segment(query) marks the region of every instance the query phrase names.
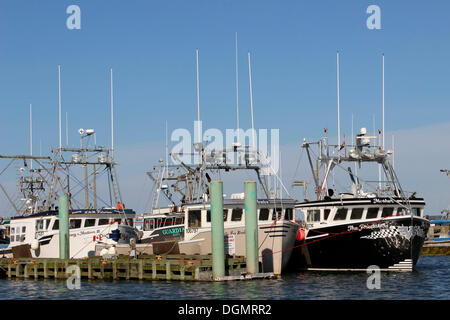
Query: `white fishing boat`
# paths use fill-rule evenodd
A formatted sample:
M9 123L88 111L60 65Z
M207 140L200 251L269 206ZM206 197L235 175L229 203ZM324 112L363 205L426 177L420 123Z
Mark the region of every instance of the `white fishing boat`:
M0 186L11 206L15 211L15 215L11 217L7 232L11 238L8 247L0 250L0 256L7 257L29 255L33 257L52 258L59 258L59 233L58 196L65 194L69 197L69 238L70 258L83 258L95 255L95 244L102 243L110 245L130 242L130 239L138 239L137 230L134 226L135 211L125 208L118 181L114 157L113 128L113 94L112 69L111 77L111 149L97 146L94 129L79 129L80 147L68 147L67 116L66 120L66 147L63 147L61 139L61 111L60 66L58 66L59 100L59 147L52 151L52 156L33 156L32 141L32 108L30 104L30 155L8 156L0 156L0 159L10 159L10 163L0 172L0 176L9 168L16 168L18 177L18 190L21 198L16 202L8 193L1 183ZM105 198L105 194L109 195L109 199Z
M259 186L257 203L258 225L258 248L260 271L280 274L289 261L297 232L298 226L293 220L293 211L296 201L291 198L284 199L270 188L267 183L269 171L289 195L275 169L274 171L266 154L254 147L253 102L251 97L252 137L252 146L240 144L239 138L227 149L209 146L201 141L194 144L195 153L170 153L174 164L169 164L169 156L166 142L166 162L161 161L148 175L154 182L152 209L150 214L143 216L144 221L142 231L141 244L136 244L136 250L150 253L211 254L211 205L209 197L209 184L214 178L222 180L230 173L238 173L241 178L248 172L255 172L255 180ZM244 198L241 192L224 199L224 237L225 255L245 256L245 217ZM198 123L200 123L199 103L198 50L197 51L197 101ZM248 52L250 85L250 96L252 97L251 84L250 54ZM187 156L198 160L189 162L183 161ZM165 205L160 201L161 196L167 201ZM202 137L201 130L198 126L198 137ZM239 131L239 111L237 117L237 127ZM244 178L241 182L243 191Z

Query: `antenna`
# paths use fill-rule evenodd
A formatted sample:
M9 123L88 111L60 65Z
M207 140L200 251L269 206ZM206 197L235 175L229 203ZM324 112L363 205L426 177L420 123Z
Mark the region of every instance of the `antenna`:
M165 147L166 151L165 149L166 157L166 177L168 177L168 160L169 156L168 147L168 123L166 119L166 145Z
M113 71L111 67L110 69L110 98L111 118L111 152L112 160L114 157L114 109L113 90Z
M337 103L338 121L338 149L340 146L340 91L339 66L339 51L337 51Z
M255 142L254 123L253 110L253 106L252 87L252 83L251 68L250 51L248 53L249 72L250 93L251 114L252 133L252 145L256 148Z
M394 135L392 135L392 147L393 151L392 149L393 163L393 169L395 169L395 150L394 139Z
M58 89L59 113L59 146L60 150L62 146L61 143L61 89L60 74L61 68L59 64L58 67Z
M66 111L66 146L68 146L68 114Z
M198 48L196 48L196 68L197 92L197 109L198 115L197 113L198 129L198 136L200 140L200 142L202 141L201 137L200 126L200 116L199 97L199 72L198 53Z
M237 140L238 144L240 142L239 123L239 91L238 72L238 34L236 31L235 35L235 39L236 59L236 97L237 117L237 127L238 135Z
M385 119L384 94L384 52L382 55L382 142L383 150L385 147Z
M33 150L32 145L33 145L32 134L32 104L30 104L30 156L34 155L33 154ZM30 169L34 168L33 167L33 162L31 158L30 163Z

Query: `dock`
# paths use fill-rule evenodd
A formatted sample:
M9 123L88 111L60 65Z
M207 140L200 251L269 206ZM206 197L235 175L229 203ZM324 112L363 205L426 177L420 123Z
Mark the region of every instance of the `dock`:
M212 255L149 255L136 258L125 256L119 256L107 259L100 257L92 257L85 259L30 258L24 258L0 259L0 278L35 279L58 279L63 280L68 278L74 274L73 267L68 271L69 266L78 266L80 279L97 280L151 280L210 281L245 280L268 278L275 278L272 272L247 275L245 257L229 257L225 258L226 276L214 279L212 270L213 264Z
M426 241L422 249L422 256L449 256L450 254L450 240L445 240L447 241Z

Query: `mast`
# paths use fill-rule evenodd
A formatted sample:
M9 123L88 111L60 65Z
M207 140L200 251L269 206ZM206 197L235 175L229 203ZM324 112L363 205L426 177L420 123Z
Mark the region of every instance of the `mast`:
M339 148L341 144L340 141L340 79L339 74L340 76L339 65L339 51L337 51L337 103L338 129L338 148Z
M384 52L382 55L382 141L383 151L385 148L385 112L384 93Z
M32 104L30 104L30 156L34 155L33 154L33 150L32 145L33 147L32 130ZM33 162L34 161L30 160L30 168L32 171L33 167Z
M198 48L196 48L196 74L197 92L197 112L198 130L198 136L201 142L202 138L201 140L200 123L200 115L199 96L199 72L198 53Z
M61 69L59 64L58 67L58 93L59 111L59 148L60 150L62 146L61 143L61 88L60 73Z
M112 161L114 157L114 109L113 90L113 71L111 67L110 69L110 99L111 119L111 157Z
M238 133L237 142L238 144L240 142L239 123L239 91L238 72L238 35L236 31L235 36L235 42L236 58L235 56L236 64L236 98L237 118L237 129Z
M66 111L66 146L68 146L68 114Z
M248 53L249 75L250 93L251 115L252 133L252 144L255 148L256 150L255 139L254 125L253 108L253 104L252 85L251 64L250 55L250 50Z

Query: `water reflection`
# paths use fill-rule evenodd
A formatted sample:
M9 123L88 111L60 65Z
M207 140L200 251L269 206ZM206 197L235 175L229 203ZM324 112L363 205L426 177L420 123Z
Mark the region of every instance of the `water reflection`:
M81 281L81 290L68 290L65 281L45 280L0 280L0 299L80 299L84 300L103 299L110 299L114 300L123 299L177 300L228 299L239 300L244 299L255 300L288 299L292 300L319 299L335 300L344 299L450 299L450 295L447 288L450 278L448 271L450 267L450 257L422 257L415 272L381 272L381 289L369 290L366 285L369 274L362 272L344 272L340 273L312 272L307 272L285 275L281 279L215 282L161 281Z

